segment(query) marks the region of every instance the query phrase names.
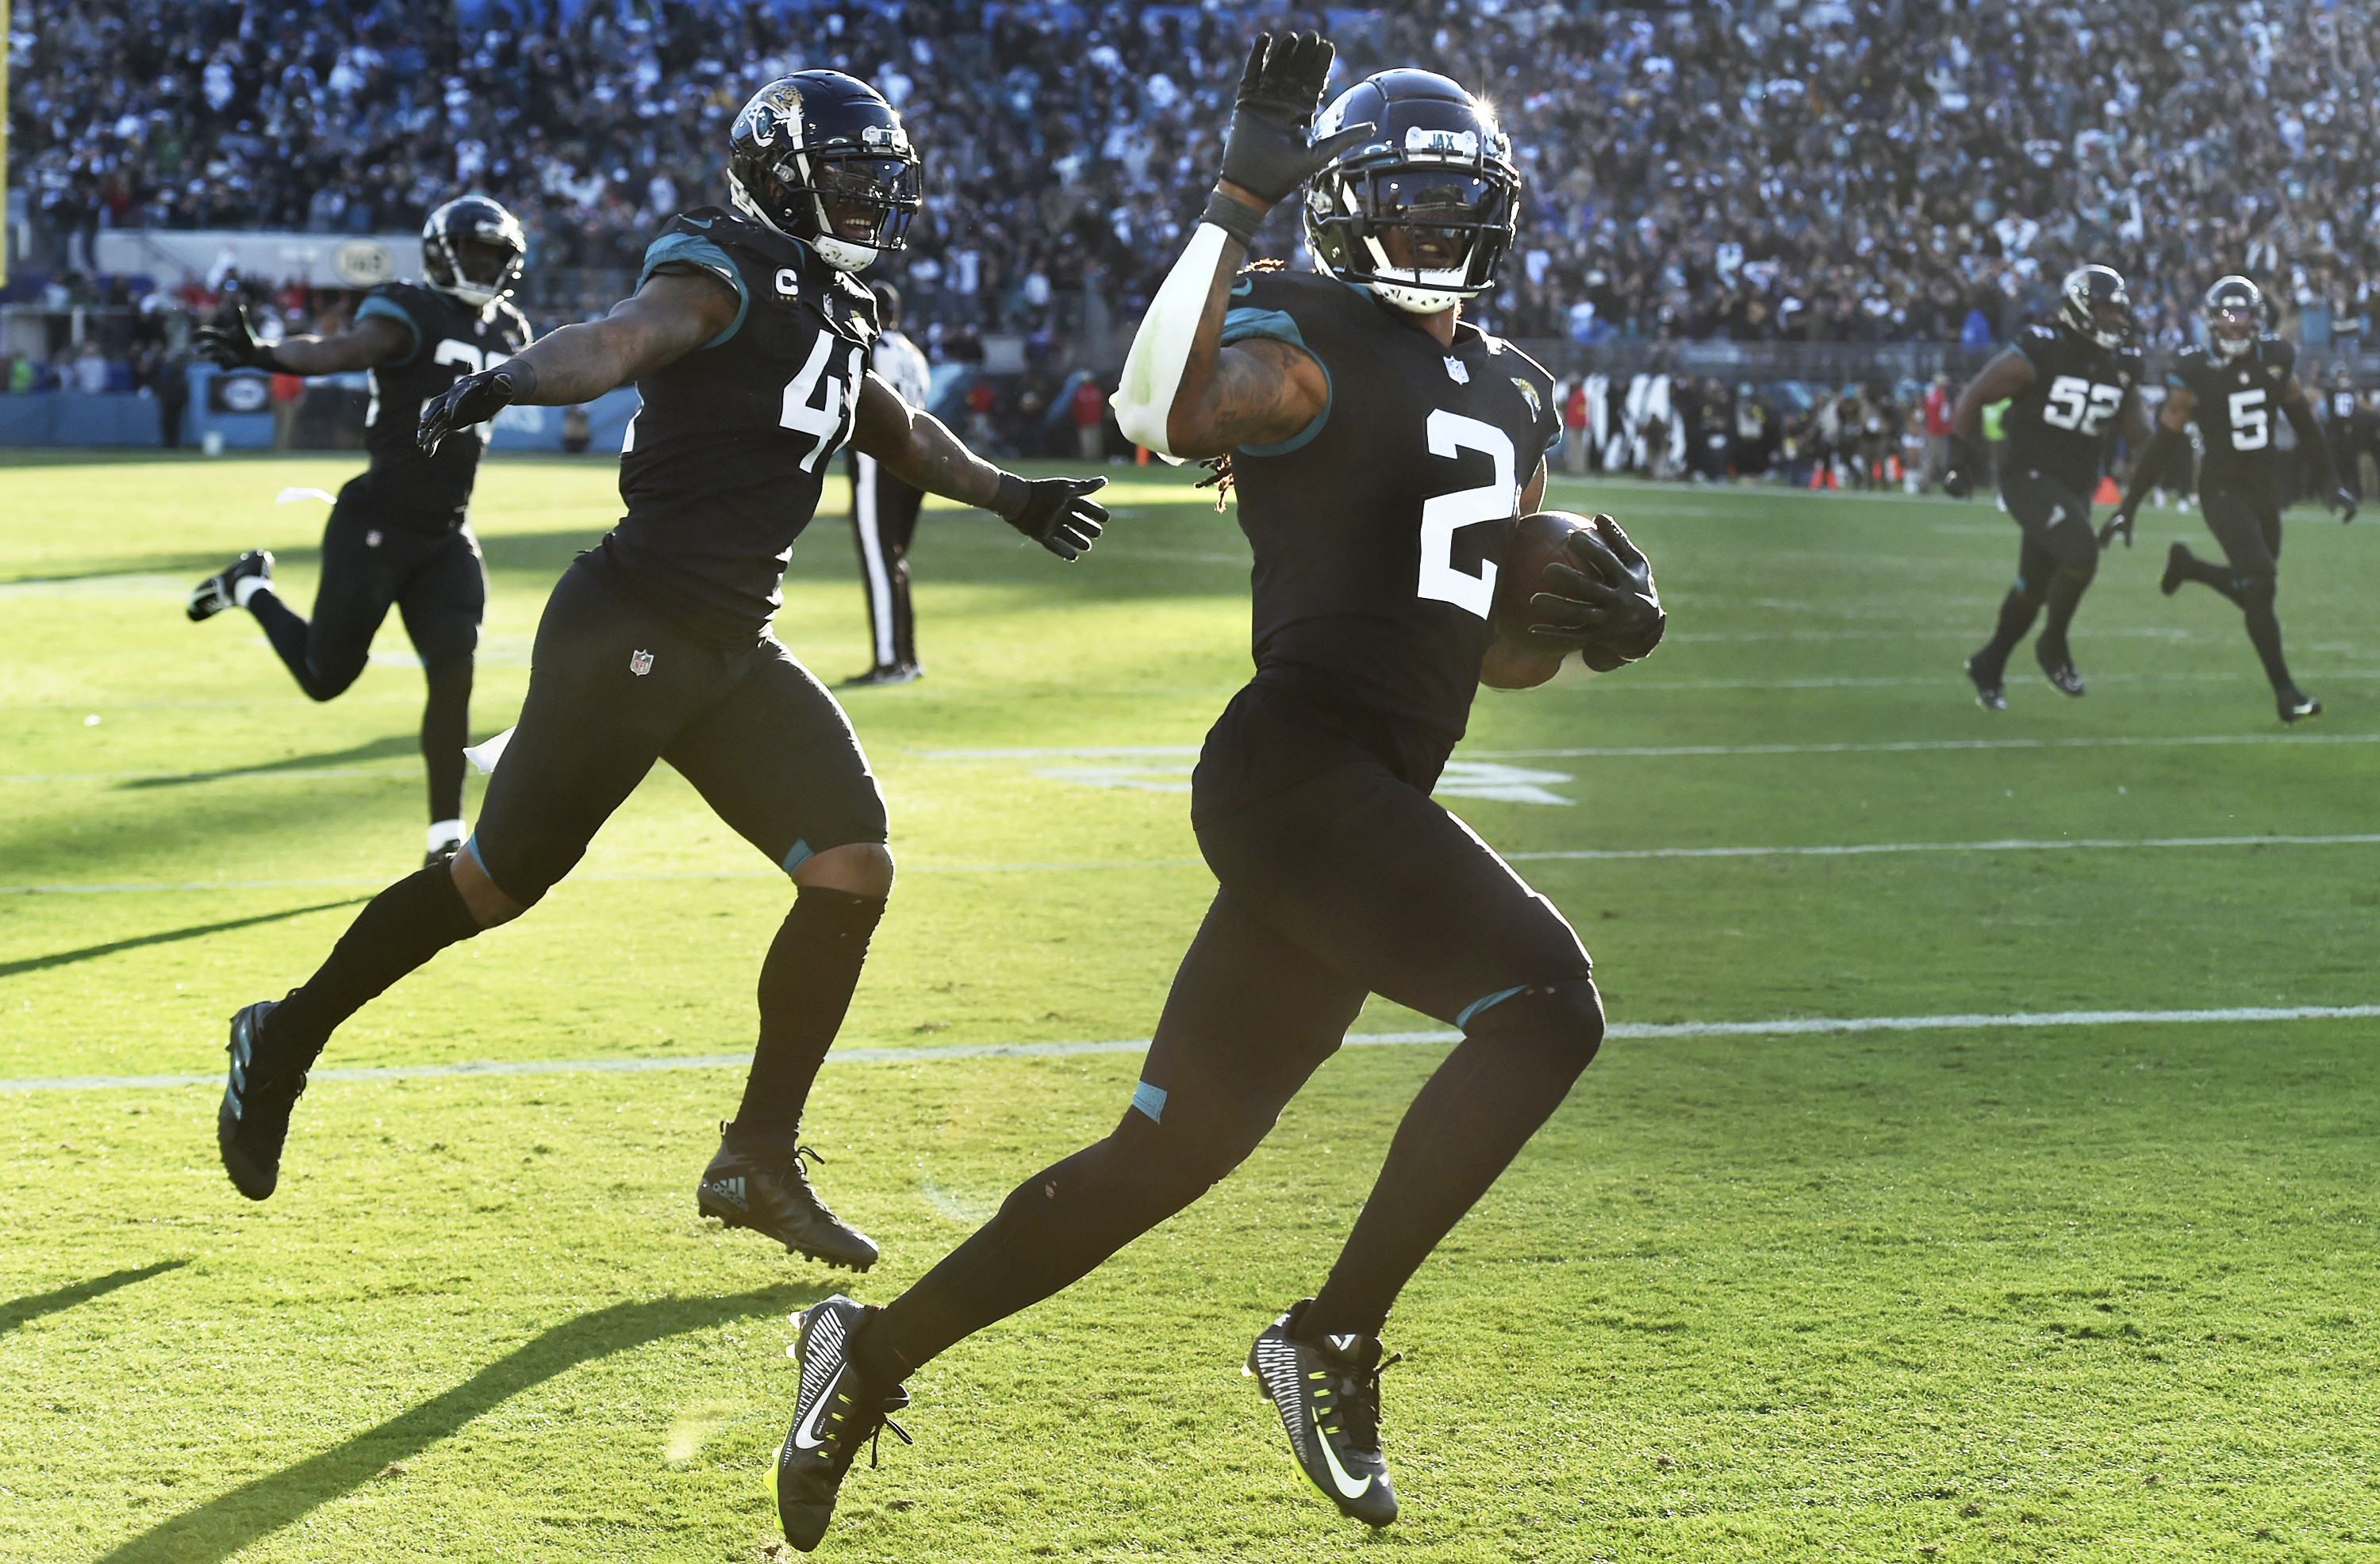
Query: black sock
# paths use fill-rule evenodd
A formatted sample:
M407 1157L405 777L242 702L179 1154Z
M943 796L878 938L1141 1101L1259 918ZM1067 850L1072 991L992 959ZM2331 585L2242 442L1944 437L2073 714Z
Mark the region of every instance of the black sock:
M2053 576L2046 593L2046 617L2037 649L2061 658L2067 653L2068 631L2080 601L2091 584L2093 576L2061 569Z
M2242 593L2245 628L2276 694L2294 693L2296 688L2283 656L2280 629L2274 605L2274 591L2268 579Z
M956 1341L1066 1288L1138 1236L1194 1202L1213 1182L1166 1151L1153 1121L1133 1109L1111 1136L1036 1174L1012 1192L994 1217L876 1316L853 1349L862 1376L881 1387L896 1384Z
M468 744L468 709L473 683L473 661L468 653L425 666L428 691L419 736L428 774L430 819L432 823L461 818L466 761L461 750Z
M872 936L887 901L821 887L803 887L769 950L759 982L759 1037L735 1127L747 1141L783 1140L790 1149L817 1073L847 1012Z
M285 998L268 1019L259 1050L261 1073L274 1074L310 1067L336 1026L375 997L447 947L481 931L445 866L438 864L397 881L374 898L356 918L315 975Z
M285 604L268 587L251 594L248 607L262 628L272 648L301 685L310 683L310 674L307 662L309 626L306 621Z
M2041 608L2041 600L2029 595L2021 588L2012 588L2004 599L1992 639L1976 654L1975 661L1990 668L2002 667L2010 654L2030 630Z
M1399 1292L1425 1259L1487 1190L1564 1098L1593 1051L1474 1038L1458 1045L1417 1097L1401 1124L1373 1192L1329 1279L1302 1319L1306 1338L1350 1332L1377 1338Z

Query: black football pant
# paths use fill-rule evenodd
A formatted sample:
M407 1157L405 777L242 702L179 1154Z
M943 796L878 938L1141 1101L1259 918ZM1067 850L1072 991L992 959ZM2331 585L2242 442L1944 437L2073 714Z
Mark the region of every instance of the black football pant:
M2363 498L2361 465L2362 443L2351 437L2330 440L2330 450L2338 485L2349 492L2360 505ZM2326 503L2329 495L2316 495L2316 501Z
M887 470L872 456L855 451L847 453L856 539L868 600L874 668L881 670L917 663L910 582L905 559L915 534L924 493Z
M305 693L315 701L330 701L349 688L368 664L371 644L392 606L396 607L421 662L428 689L419 739L428 772L430 818L433 822L461 818L465 759L475 654L485 609L487 586L480 550L468 527L432 531L408 525L343 497L328 518L322 546L320 582L311 620L301 618L269 590L253 596L249 605L273 648Z
M1567 921L1463 823L1375 760L1335 768L1198 827L1198 843L1221 885L1173 983L1131 1105L1111 1135L1025 1181L989 1223L888 1307L862 1341L863 1373L895 1380L964 1337L1070 1285L1133 1239L1187 1206L1249 1156L1311 1074L1336 1051L1368 993L1378 993L1461 1029L1462 1037L1407 1111L1368 1201L1307 1318L1315 1333L1378 1333L1401 1287L1558 1106L1598 1047L1604 1024L1588 957Z
M2281 507L2270 494L2208 482L2202 495L2202 514L2227 558L2223 567L2192 558L2185 576L2213 588L2241 609L2248 635L2276 694L2289 694L2297 689L2286 663L2276 608L2278 555L2282 540Z
M1975 656L1984 670L1998 671L2046 607L2048 615L2036 651L2044 664L2061 663L2069 658L2068 635L2071 620L2096 571L2100 552L2089 501L2037 469L2008 471L2000 488L2010 514L2022 533L2016 579L2002 603L1993 637Z

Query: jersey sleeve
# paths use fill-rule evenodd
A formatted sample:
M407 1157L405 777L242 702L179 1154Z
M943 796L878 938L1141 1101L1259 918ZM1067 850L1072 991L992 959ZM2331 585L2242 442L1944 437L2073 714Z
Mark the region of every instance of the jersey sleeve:
M734 320L726 329L703 346L704 350L720 346L736 334L749 311L750 294L740 267L718 243L680 216L648 248L636 286L638 290L658 270L670 265L694 268L717 277L735 289L739 306Z
M2198 394L2198 389L2194 382L2194 373L2200 361L2199 350L2193 348L2186 350L2175 358L2167 370L2165 382L2168 388Z
M1561 411L1556 398L1556 384L1549 371L1518 349L1508 349L1507 358L1514 362L1512 379L1533 414L1533 432L1538 443L1538 459L1548 458L1560 445L1564 433ZM1522 463L1521 481L1525 485L1534 473L1536 461Z
M2298 344L2286 338L2266 338L2263 345L2267 364L2277 366L2283 373L2276 379L2284 382L2295 372L2298 357Z
M1232 287L1220 336L1221 346L1258 338L1285 342L1307 353L1322 370L1326 382L1326 406L1306 427L1285 442L1262 445L1241 445L1239 451L1255 457L1288 455L1311 442L1327 426L1336 396L1329 363L1308 344L1291 307L1294 302L1269 273L1243 273Z
M2041 325L2032 325L2022 330L2011 339L2010 347L2034 366L2037 372L2052 361L2052 355L2057 345L2057 333L2053 329Z
M358 308L355 318L358 322L372 318L391 319L402 325L408 333L412 345L402 358L386 361L391 369L409 363L419 354L423 333L420 325L390 285L382 284L370 291Z

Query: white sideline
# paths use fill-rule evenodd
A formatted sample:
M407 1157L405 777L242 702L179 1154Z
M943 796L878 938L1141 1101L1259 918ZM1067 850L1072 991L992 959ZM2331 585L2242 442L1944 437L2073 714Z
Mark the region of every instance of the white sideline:
M1648 746L1503 750L1467 748L1460 752L1464 758L1488 759L1684 758L2101 747L2146 747L2286 744L2301 745L2380 743L2380 734L2207 734L2171 736L2098 735L2066 737L2025 737L1713 746ZM1197 755L1196 746L1103 746L913 749L905 752L920 758L960 760L1070 758L1160 758Z
M2095 1011L1839 1018L1792 1018L1743 1022L1616 1023L1607 1028L1607 1040L1670 1040L1718 1037L2166 1024L2212 1024L2311 1020L2380 1019L2380 1004L2342 1006L2252 1007L2171 1011ZM516 1061L314 1070L311 1082L362 1082L468 1076L499 1076L589 1073L635 1073L748 1066L749 1052L658 1059ZM1149 1038L1103 1041L835 1049L826 1063L911 1063L979 1058L1035 1058L1137 1053L1149 1048ZM91 1076L0 1080L0 1092L212 1085L224 1078L217 1075ZM1347 1046L1394 1046L1454 1042L1461 1033L1442 1030L1348 1034Z
M1508 862L1601 861L1787 856L1855 856L1877 855L2051 851L2380 844L2380 833L2301 835L2239 835L2130 839L2008 839L1979 842L1723 846L1518 851L1501 854ZM243 881L0 885L0 896L376 888L386 880L357 879L305 879ZM1073 862L903 865L904 874L1095 872L1204 867L1200 857ZM624 882L780 878L777 869L721 869L598 873L573 875L573 882Z

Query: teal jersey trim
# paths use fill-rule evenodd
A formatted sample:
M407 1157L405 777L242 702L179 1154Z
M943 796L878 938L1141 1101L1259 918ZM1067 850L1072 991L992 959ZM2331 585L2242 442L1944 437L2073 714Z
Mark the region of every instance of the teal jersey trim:
M1227 310L1219 345L1224 346L1253 338L1265 338L1285 342L1307 352L1321 369L1326 380L1326 406L1304 430L1287 441L1272 444L1243 444L1237 448L1241 453L1259 458L1288 455L1305 446L1319 434L1329 419L1336 392L1327 365L1305 344L1295 321L1284 311L1242 307Z
M2020 342L2011 340L2007 350L2016 354L2026 360L2029 365L2034 362Z
M1154 1121L1160 1122L1168 1095L1167 1091L1144 1080L1136 1085L1131 1106Z
M2166 379L2168 387L2186 391L2190 389L2186 381L2176 371L2168 370Z
M782 861L782 869L790 876L795 873L803 864L816 855L805 840L797 840Z
M734 337L746 320L751 299L740 270L722 248L708 237L682 232L665 235L650 245L636 285L638 290L662 265L674 262L693 265L729 283L735 290L739 303L735 318L726 329L703 346L704 350L720 346Z
M1463 1009L1455 1019L1458 1029L1466 1029L1472 1018L1480 1012L1524 992L1527 985L1523 985L1498 991L1476 1000Z
M422 333L419 325L401 305L384 296L373 295L366 298L357 310L355 318L358 321L375 317L394 320L404 326L411 336L413 346L403 358L385 361L385 367L395 368L409 363L419 354Z

